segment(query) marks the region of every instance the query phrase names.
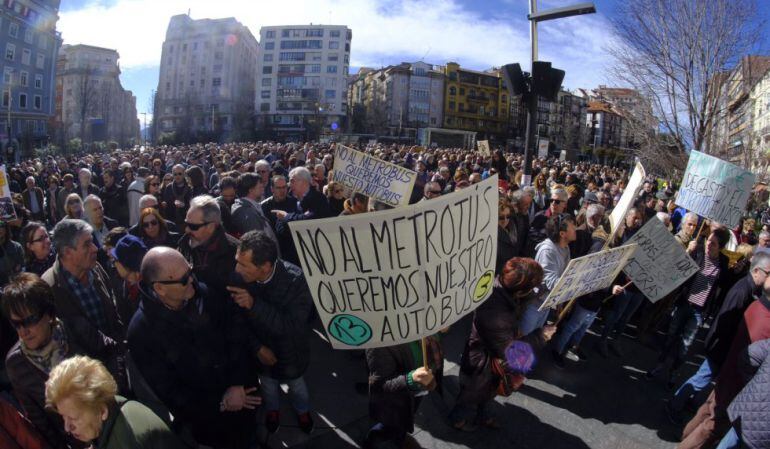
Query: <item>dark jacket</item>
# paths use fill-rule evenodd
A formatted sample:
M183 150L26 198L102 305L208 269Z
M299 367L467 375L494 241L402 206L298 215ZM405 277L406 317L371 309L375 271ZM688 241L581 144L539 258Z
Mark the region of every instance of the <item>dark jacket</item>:
M44 219L46 215L46 210L44 202L44 195L43 190L39 187L34 187L34 194L36 198L38 207L38 212L32 218L39 219ZM31 211L31 197L30 199L32 193L28 187L22 192L22 196L24 207Z
M147 384L152 386L154 392L181 425L188 424L194 428L201 425L206 429L220 421L220 402L227 388L236 385L251 385L256 377L256 364L249 357L246 349L247 339L242 319L233 302L225 299L218 292L208 289L203 283L195 283L195 294L180 311L171 311L143 286L143 296L138 309L134 315L128 329L128 344L131 355Z
M130 234L139 237L143 237L141 224L137 224L131 227L126 231ZM168 231L174 233L181 234L176 224L172 221L164 219L165 224Z
M721 366L724 362L738 327L742 320L746 309L752 301L758 297L761 286L756 286L750 273L733 286L728 293L705 339L705 352L710 361L717 366Z
M117 221L122 226L129 226L128 218L129 214L126 188L122 185L115 183L112 186L103 188L99 195L102 200L105 215L110 217Z
M282 232L283 228L288 228L288 223L292 221L327 218L332 216L327 199L323 194L312 188L307 193L298 204L297 212L290 213L283 219L277 221L276 229L278 233Z
M497 250L495 274L498 275L501 273L503 267L508 260L519 255L517 245L512 241L508 231L498 225Z
M179 250L182 254L192 265L194 274L202 282L217 291L223 291L235 269L235 256L238 244L238 240L223 231L225 230L220 225L207 243L191 248L190 237L187 233L179 240Z
M96 447L100 449L182 449L187 448L168 427L166 423L140 402L128 400L117 395L116 402L109 407L108 416L102 426Z
M171 184L167 185L161 194L161 201L166 203L165 210L162 211L164 218L172 221L176 224L178 228L183 228L185 218L192 196L192 190L190 186L185 183L183 187L176 186L173 181ZM178 200L183 203L183 207L177 207L174 202Z
M728 408L728 414L743 443L751 449L770 448L770 409L768 405L770 401L770 339L765 339L751 344L741 360L741 366L744 379L748 382L735 398Z
M294 243L288 228L284 226L279 232L277 225L277 217L270 211L275 210L279 210L294 214L297 210L298 203L294 197L290 195L283 201L278 202L272 196L268 198L261 203L261 207L264 215L271 224L278 240L281 256L285 260L290 262L296 265L300 264Z
M303 274L298 266L278 259L272 279L265 284L255 283L248 284L247 288L254 299L254 306L249 310L244 310L248 327L254 339L253 349L255 356L260 347L264 345L271 349L277 359L277 364L271 367L264 366L262 372L273 379L286 380L295 379L303 375L308 367L310 347L309 343L311 326L309 322L313 308L312 298Z
M125 373L122 367L122 360L125 350L125 328L118 315L116 307L116 302L106 273L98 263L92 270L94 286L101 299L101 308L106 324L104 328L100 329L88 318L82 306L79 298L75 296L62 273L63 269L58 259L52 267L43 274L42 279L52 287L57 317L62 321L73 343L82 348L84 354L102 361L111 373L115 376L119 386L125 386Z

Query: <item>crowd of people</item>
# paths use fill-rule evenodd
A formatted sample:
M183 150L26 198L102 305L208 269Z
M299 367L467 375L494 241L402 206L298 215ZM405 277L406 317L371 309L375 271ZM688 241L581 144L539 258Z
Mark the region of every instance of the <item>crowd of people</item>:
M334 181L334 144L257 142L145 148L35 159L7 167L15 214L0 222L0 282L4 319L0 325L0 348L8 354L0 372L0 445L4 448L248 448L261 446L258 429L274 434L281 424L281 385L285 385L300 429L309 434L315 429L305 375L309 366L311 333L318 319L290 232L289 222L377 212L390 207ZM676 206L677 181L648 176L618 230L611 230L607 219L629 183L630 169L548 159L533 161L532 186L522 186L523 157L498 150L486 155L470 150L372 144L357 149L418 172L410 203L433 200L497 175L499 188L496 275L492 296L474 311L460 367L459 391L446 421L457 430L472 432L501 426L489 407L497 395L510 395L524 383L537 354L551 357L556 368L569 369L592 357L623 356L628 324L635 323L637 340L652 342L662 333L657 364L648 368L647 379L678 387L664 406L671 421L683 425L687 406L713 384L712 392L684 428L680 448L769 448L770 324L770 225L766 191L756 190L741 226L732 230ZM560 320L558 311L538 309L572 259L625 244L649 220L660 220L697 264L698 272L665 298L653 303L623 274L608 288L579 298ZM366 350L371 427L363 447L419 447L410 434L422 396L442 385L444 354L439 334L408 344ZM680 385L675 385L698 331L708 325L704 360L697 372ZM600 338L593 349L583 343L586 332L594 326Z

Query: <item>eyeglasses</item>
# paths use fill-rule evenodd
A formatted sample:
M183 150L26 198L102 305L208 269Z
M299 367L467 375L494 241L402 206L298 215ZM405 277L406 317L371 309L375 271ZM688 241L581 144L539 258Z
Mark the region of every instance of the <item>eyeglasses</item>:
M562 203L562 200L558 199L552 199L552 203L556 205L558 205Z
M766 276L770 276L770 272L767 271L761 268L757 267L756 269L763 272Z
M17 330L24 328L28 328L40 322L43 317L43 313L36 313L38 314L33 314L21 320L10 320L13 327Z
M159 222L156 220L151 220L153 221L144 222L142 225L143 228L146 229L154 226L158 226Z
M502 215L504 216L499 216L498 219L500 221L506 221L510 220L511 216L509 215Z
M44 235L38 238L30 240L29 243L35 243L47 240L50 240L50 238L46 232Z
M429 190L428 193L431 194L436 195L440 195L441 193L441 191L439 190Z
M161 184L157 182L153 182L155 183L150 183L150 186L158 186Z
M211 223L212 222L195 223L191 223L186 221L184 222L187 228L188 228L192 231L196 231L205 226Z
M339 194L344 193L344 190L340 189L336 190L334 190L335 195L336 194Z
M178 280L172 280L154 281L153 284L157 283L158 284L169 285L180 284L186 286L194 276L193 271L192 273L192 268L189 268L187 272Z
M183 173L173 173L173 176L182 176L185 174Z

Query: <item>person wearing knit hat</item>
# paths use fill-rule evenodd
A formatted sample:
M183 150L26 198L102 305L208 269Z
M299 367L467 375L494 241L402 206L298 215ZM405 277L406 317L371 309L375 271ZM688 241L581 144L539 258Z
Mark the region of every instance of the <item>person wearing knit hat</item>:
M123 281L122 286L122 292L118 292L117 303L118 312L123 322L128 323L131 319L138 306L140 291L141 274L140 273L141 263L148 249L142 239L131 234L127 234L119 240L115 246L110 252L115 262L114 264L117 272Z

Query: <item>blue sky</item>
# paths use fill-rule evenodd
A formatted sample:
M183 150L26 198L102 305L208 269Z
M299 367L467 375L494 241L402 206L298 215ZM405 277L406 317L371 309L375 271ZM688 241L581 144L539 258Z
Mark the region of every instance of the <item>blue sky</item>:
M285 3L268 0L76 0L63 0L58 26L65 44L87 44L116 49L121 54L122 84L136 95L138 113L148 112L151 91L157 88L160 53L169 17L190 12L193 19L235 17L257 36L262 25L322 23L343 24L352 28L351 71L360 66L376 67L402 62L422 59L435 65L453 61L477 70L519 61L527 70L529 62L529 31L526 19L528 0L295 0L288 9ZM570 18L541 24L539 28L540 59L553 62L553 66L567 70L564 84L566 88L589 87L613 83L607 74L611 62L605 49L610 36L609 18L615 13L616 3L623 0L595 0L597 14ZM582 0L539 0L540 9L570 5Z

